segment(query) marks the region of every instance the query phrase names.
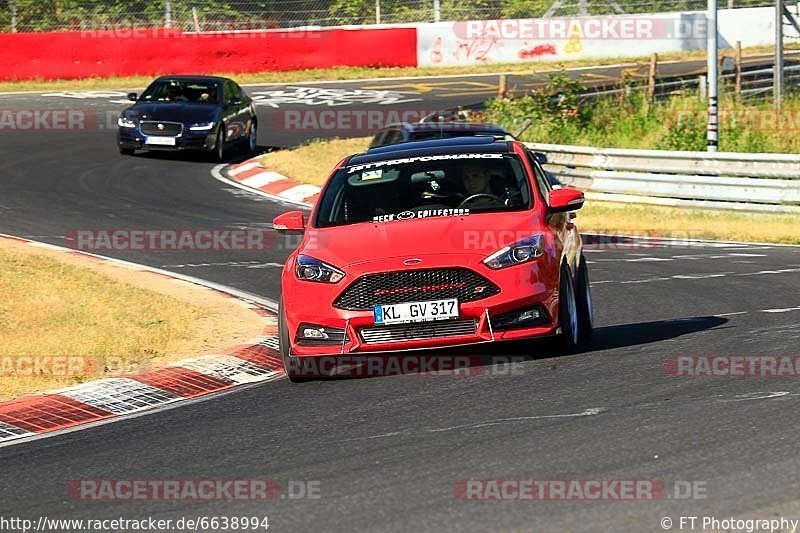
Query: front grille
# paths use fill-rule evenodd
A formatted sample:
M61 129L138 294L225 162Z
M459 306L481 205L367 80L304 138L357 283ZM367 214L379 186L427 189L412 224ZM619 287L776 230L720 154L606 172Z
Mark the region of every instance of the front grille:
M406 341L475 334L477 329L477 322L473 319L463 319L445 321L370 327L360 329L360 335L364 343L376 343L400 341Z
M335 307L348 310L370 310L376 305L383 305L450 298L457 298L459 302L470 302L491 296L501 292L498 287L482 276L468 269L462 268L444 268L438 269L414 270L365 275L356 280L341 293L334 303Z
M182 134L183 126L181 123L170 122L142 121L140 124L141 131L144 135L157 136L176 137ZM162 129L158 128L160 124L164 128Z

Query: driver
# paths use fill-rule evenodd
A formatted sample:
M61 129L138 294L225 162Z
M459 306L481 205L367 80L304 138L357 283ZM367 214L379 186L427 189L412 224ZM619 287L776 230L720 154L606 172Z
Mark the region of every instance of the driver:
M176 85L168 85L167 101L187 101L186 97L182 93L181 89Z
M492 189L492 176L487 168L475 163L467 163L462 168L463 175L462 178L466 196L459 206L464 207L493 208L507 204L504 198L499 197Z
M470 163L463 166L463 184L468 197L477 194L493 194L491 188L491 178L487 170L481 166L473 163Z

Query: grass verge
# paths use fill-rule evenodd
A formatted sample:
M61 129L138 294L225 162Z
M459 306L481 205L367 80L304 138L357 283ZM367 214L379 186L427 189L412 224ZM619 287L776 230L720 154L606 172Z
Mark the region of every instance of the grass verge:
M594 201L589 200L578 213L577 224L582 231L590 231L640 235L662 236L666 237L751 242L764 242L788 244L800 244L800 215L753 213L744 213L658 206L650 206Z
M707 239L800 244L800 215L787 215L734 212L626 204L595 201L587 201L576 220L581 231L615 232L625 234ZM371 137L346 139L316 140L295 149L272 152L263 156L260 162L266 167L303 183L322 185L335 164L345 156L365 150Z
M32 253L27 245L1 241L0 247L0 332L0 399L8 399L22 394L58 388L98 378L137 372L152 366L202 354L208 350L232 345L257 335L259 329L240 313L250 313L218 296L212 296L208 290L178 284L159 277L80 257L42 250ZM30 365L37 356L40 363Z
M572 68L627 63L643 66L650 58L634 56L625 58L588 59L559 62L540 62L443 67L388 67L382 68L360 67L341 67L277 72L271 71L252 73L209 73L233 78L242 84L294 83L302 82L348 80L381 78L493 73L501 72L526 74ZM146 87L155 76L126 76L127 77L91 78L68 80L46 80L42 79L0 82L0 92L31 91L64 91L115 89L134 89ZM705 57L705 50L659 55L660 62ZM772 48L764 46L744 49L744 53L750 55L769 52Z
M348 155L362 152L366 150L372 137L358 137L358 138L315 140L293 149L275 151L265 154L260 160L262 165L271 170L292 178L301 182L320 186L324 183L331 171L342 158Z

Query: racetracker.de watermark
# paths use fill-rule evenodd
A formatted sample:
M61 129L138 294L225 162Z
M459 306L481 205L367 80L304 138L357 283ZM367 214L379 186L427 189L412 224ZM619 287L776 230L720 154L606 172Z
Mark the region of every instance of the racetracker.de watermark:
M581 233L584 250L639 250L675 247L688 247L697 241L701 241L712 237L707 233L687 231L622 231ZM537 233L527 230L487 229L483 230L464 230L450 232L449 238L452 245L465 250L501 249L537 235Z
M41 377L75 377L98 376L106 374L128 374L143 371L148 366L140 360L124 356L111 355L107 356L29 354L25 355L6 355L0 354L0 378Z
M342 109L310 109L278 110L271 115L271 121L274 128L283 131L373 131L381 129L393 124L404 123L418 123L427 117L434 115L439 111L432 109L408 109L404 110L362 109L344 108ZM428 126L433 133L439 133L439 128L434 121L427 124L417 124L416 129L424 131ZM447 129L475 129L475 122L460 124L450 124Z
M598 232L594 231L581 234L584 250L632 250L666 248L685 248L699 245L699 241L713 239L714 235L706 232L679 230L618 230L620 231Z
M453 492L456 499L470 501L656 501L666 499L685 500L707 498L707 482L698 480L681 480L670 483L656 479L468 479L456 482L453 487Z
M682 16L656 17L602 17L556 18L458 21L453 28L455 36L461 39L484 39L488 38L502 40L567 40L576 39L599 40L629 40L706 39L708 28L707 22L703 16L686 18Z
M263 501L282 499L298 500L303 499L321 499L321 482L314 480L290 480L283 485L279 481L271 479L82 479L69 481L67 485L67 496L74 500L97 501Z
M667 358L664 362L664 368L669 375L675 377L747 378L751 377L766 378L795 378L800 377L800 356L778 355L674 355Z
M352 355L294 357L290 361L288 371L297 377L316 378L333 376L342 377L389 377L408 376L431 377L468 377L480 375L505 376L523 374L522 368L516 364L526 361L526 357L486 356L455 356L439 355L433 356L413 354L394 356L372 355ZM409 325L413 329L425 328L425 324Z
M800 109L783 108L779 110L769 109L723 109L718 110L718 123L724 128L740 128L748 130L788 132L796 132L800 127ZM688 122L695 123L704 123L707 119L707 110L688 110L671 110L667 112L666 118L668 122L679 124Z
M298 245L302 237L298 235L279 234L271 230L252 228L231 229L227 228L185 228L183 229L80 229L70 230L64 237L65 245L72 249L89 252L124 251L195 251L199 252L222 251L246 251L255 252L271 250L294 250ZM310 245L313 249L317 242L316 238Z
M243 39L319 39L323 37L323 31L317 28L279 28L275 21L247 21L246 29L242 27L241 21L220 19L211 21L203 21L200 32L184 32L181 28L151 27L145 26L132 20L121 19L114 21L107 21L94 23L85 21L81 23L80 38L140 39L144 40L161 39L218 39L222 38Z
M79 109L53 109L29 108L27 109L0 109L0 131L77 131L97 129L101 128L101 123L98 114L91 110ZM116 122L116 115L114 121Z

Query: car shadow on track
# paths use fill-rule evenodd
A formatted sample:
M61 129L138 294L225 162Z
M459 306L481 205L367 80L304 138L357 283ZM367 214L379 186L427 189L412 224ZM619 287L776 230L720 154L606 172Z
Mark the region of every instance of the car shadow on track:
M715 316L692 317L608 326L595 329L592 339L582 351L589 352L619 348L654 343L722 326L728 322L727 318Z
M523 341L504 342L422 351L364 356L360 358L371 362L364 362L355 369L349 368L335 376L324 376L328 378L357 378L380 377L391 375L410 375L424 373L460 373L470 375L477 375L487 372L481 368L553 358L555 363L561 357L568 355L580 355L595 352L656 343L722 326L728 322L727 318L712 316L691 317L607 326L595 328L593 336L576 352L567 355L559 346L557 339L552 338Z
M208 152L190 150L180 151L162 151L154 150L152 151L137 151L135 155L124 157L132 157L153 160L161 160L184 161L203 163L216 163ZM258 146L255 152L256 155L250 154L247 150L232 148L227 151L224 160L220 163L227 164L233 164L240 163L249 159L275 150L278 147L270 146Z
M583 344L577 352L567 354L559 348L557 340L553 338L525 341L516 341L491 345L487 350L486 357L521 356L533 360L609 350L655 343L722 326L728 322L728 318L712 316L690 317L596 327L591 338Z

